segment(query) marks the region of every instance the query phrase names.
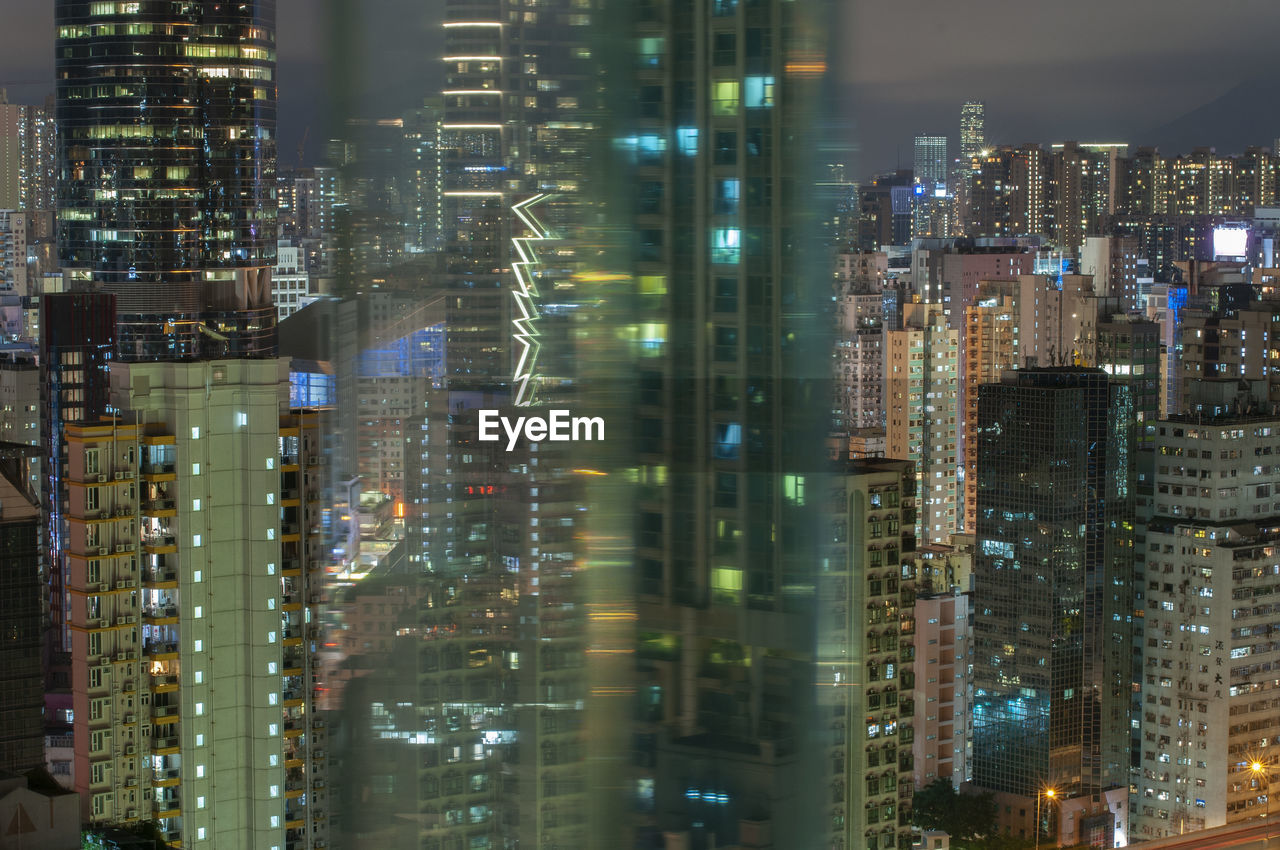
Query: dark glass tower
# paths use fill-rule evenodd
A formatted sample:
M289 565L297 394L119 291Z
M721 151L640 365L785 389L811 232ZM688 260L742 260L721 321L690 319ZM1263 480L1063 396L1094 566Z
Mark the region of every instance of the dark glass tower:
M984 385L979 390L977 439L978 473L975 572L974 783L984 788L1031 798L1051 786L1060 798L1086 798L1096 802L1110 789L1128 789L1132 607L1133 499L1129 484L1133 413L1132 387L1094 369L1051 368L1007 372L1002 383Z
M59 0L56 4L56 114L58 125L58 244L71 287L112 293L117 297L118 357L130 360L216 356L271 356L275 350L275 313L271 300L270 270L275 258L275 0L234 3L194 2L90 2Z

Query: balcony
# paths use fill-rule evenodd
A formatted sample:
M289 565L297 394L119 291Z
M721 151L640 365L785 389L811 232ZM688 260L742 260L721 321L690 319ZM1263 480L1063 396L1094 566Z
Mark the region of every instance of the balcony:
M176 515L176 499L160 497L154 498L144 499L142 503L142 512L144 516L169 517Z
M144 655L149 656L152 660L156 660L168 658L176 658L179 650L177 641L165 641L155 640L147 642L144 646Z
M169 767L167 768L153 769L152 774L152 781L153 785L168 787L178 784L182 775L179 767Z
M161 755L177 753L179 749L179 739L177 735L173 735L162 737L152 737L151 750L153 755Z
M159 622L170 621L176 622L179 614L177 605L171 601L166 603L144 606L142 613L143 617L150 620Z
M176 477L176 463L171 460L159 460L161 461L144 463L141 468L144 479L149 481L172 480Z
M177 552L177 547L176 536L167 534L158 534L146 536L143 540L143 544L146 552L150 554L159 554Z

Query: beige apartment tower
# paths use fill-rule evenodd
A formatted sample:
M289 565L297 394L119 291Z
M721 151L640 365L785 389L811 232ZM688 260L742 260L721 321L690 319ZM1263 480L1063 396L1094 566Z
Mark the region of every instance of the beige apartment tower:
M120 413L112 420L66 426L70 575L76 782L85 821L101 824L155 819L170 844L187 848L247 847L288 850L325 846L324 725L312 714L312 666L322 574L319 568L319 434L315 415L289 410L287 361L271 359L117 364L111 370L111 403Z

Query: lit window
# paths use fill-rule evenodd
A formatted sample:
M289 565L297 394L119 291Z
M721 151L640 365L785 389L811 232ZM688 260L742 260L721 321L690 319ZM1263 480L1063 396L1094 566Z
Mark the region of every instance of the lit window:
M202 543L202 536L198 534L193 535L192 542L193 548L197 548L201 547Z
M744 82L744 104L746 108L768 108L774 106L774 76L747 76Z
M195 712L196 716L202 716L204 712L204 706L203 702L196 702L195 705Z
M200 430L199 426L193 426L191 429L191 438L194 440L200 438Z
M202 763L196 766L196 778L203 778L205 775L205 767Z
M735 80L716 80L711 83L712 116L735 116L738 112L740 97L740 83Z
M197 639L193 641L193 652L201 652L202 650L203 641L201 639Z
M193 618L202 618L203 615L202 606L195 606L193 610Z
M203 671L198 670L194 672L194 680L196 684L201 684L203 681Z
M194 499L192 503L192 511L201 511L201 499Z
M200 463L192 463L192 475L196 476L200 475Z
M741 252L741 228L713 228L711 235L711 262L722 264L736 264L740 262Z

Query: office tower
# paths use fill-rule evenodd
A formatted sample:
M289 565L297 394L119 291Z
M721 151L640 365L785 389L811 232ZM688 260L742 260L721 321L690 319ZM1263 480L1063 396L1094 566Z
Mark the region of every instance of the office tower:
M272 356L275 348L275 309L271 299L270 273L275 253L275 10L273 2L136 7L128 3L106 6L59 0L55 9L58 143L58 245L62 264L70 270L68 289L79 288L116 295L118 358L129 360L215 356Z
M40 544L38 500L27 470L27 462L39 453L36 448L17 446L7 440L0 447L0 588L5 602L0 608L0 631L5 637L0 646L0 683L5 697L0 704L0 770L19 773L44 766L44 682L42 670L42 625L43 591L40 580L39 562Z
M1276 501L1274 456L1280 454L1280 424L1259 381L1209 379L1192 382L1188 412L1151 423L1153 453L1148 473L1150 485L1141 525L1146 543L1136 553L1145 573L1142 588L1146 597L1140 701L1140 732L1131 835L1135 840L1174 835L1258 817L1267 810L1267 777L1251 774L1248 764L1258 759L1273 777L1277 742L1268 732L1280 719L1274 697L1275 677L1265 671L1276 664L1276 648L1268 638L1276 621L1266 598L1274 580L1274 538L1280 506Z
M957 529L957 464L959 423L957 384L959 333L948 328L941 305L914 303L903 306L903 328L887 333L886 398L886 455L912 461L919 473L919 538L924 543L947 543Z
M1111 381L1100 369L1036 368L1007 373L1002 381L979 389L978 480L974 598L974 784L1000 793L1016 812L1036 809L1036 796L1052 787L1059 801L1053 811L1061 844L1112 840L1113 830L1125 828L1129 777L1133 499L1128 479L1132 410L1129 388ZM1034 828L1043 832L1047 815Z
M1013 281L986 281L980 284L977 300L966 309L967 327L964 341L962 406L964 415L963 446L964 470L961 509L963 518L962 527L966 533L974 533L977 517L977 441L979 389L981 385L999 382L1004 373L1020 366L1018 284Z
M637 787L644 788L642 831L654 843L662 832L697 846L757 842L763 831L798 847L823 843L836 818L851 824L856 806L834 803L818 783L829 774L812 759L830 724L813 722L813 595L817 515L824 501L824 443L829 427L832 358L830 269L820 251L826 197L816 190L822 164L840 158L808 146L818 131L817 97L827 69L822 4L771 0L751 5L724 0L700 5L662 0L636 6L631 34L652 53L627 84L642 93L639 114L616 138L630 187L618 200L638 212L624 229L638 234L634 267L642 309L627 326L637 343L640 393L633 421L639 499L636 508L639 630L652 634L654 649L640 653L638 689L646 698L634 737Z
M117 364L110 371L113 418L65 425L68 539L76 773L84 820L94 823L155 819L166 839L192 846L313 847L325 838L322 729L314 716L310 642L315 642L319 595L319 438L315 415L289 412L285 361L263 359Z
M887 849L911 845L910 813L917 684L913 641L918 627L914 605L915 583L901 563L915 549L914 520L916 478L910 461L871 459L838 464L831 485L848 513L837 518L829 559L818 588L816 680L819 686L818 704L822 717L839 731L819 762L823 783L830 788L831 802L845 815L825 823L823 846ZM781 846L787 839L775 832L773 846Z
M914 635L912 639L916 669L924 672L916 677L912 698L914 705L913 782L919 789L938 779L948 779L957 790L968 779L971 742L970 681L968 671L972 661L972 619L970 615L971 596L957 588L923 589L918 578L919 594L914 603Z
M948 142L945 136L916 135L914 142L914 162L913 173L915 183L924 187L926 195L931 195L938 184L945 184L949 175L950 164L947 153Z
M961 167L967 169L971 167L970 163L986 147L985 128L985 107L983 102L977 101L968 101L962 106L960 121L960 145Z

